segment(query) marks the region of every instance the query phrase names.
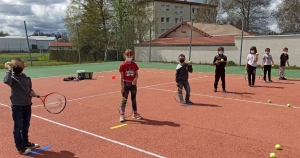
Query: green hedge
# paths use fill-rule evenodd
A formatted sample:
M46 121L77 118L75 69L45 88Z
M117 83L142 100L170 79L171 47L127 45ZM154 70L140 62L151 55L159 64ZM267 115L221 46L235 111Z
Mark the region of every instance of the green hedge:
M78 62L79 57L78 56L78 51L76 50L50 50L50 60L62 61L67 62ZM105 52L90 53L86 53L84 50L80 55L81 59L81 62L88 62L103 61L104 59ZM108 50L107 55L107 61L112 61L123 60L121 52L118 52L118 58L117 55L117 51L115 50Z

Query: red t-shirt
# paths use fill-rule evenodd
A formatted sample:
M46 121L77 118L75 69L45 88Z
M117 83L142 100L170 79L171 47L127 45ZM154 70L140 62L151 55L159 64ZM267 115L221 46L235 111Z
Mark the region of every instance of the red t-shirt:
M139 69L138 65L134 62L128 63L125 61L122 63L121 64L119 70L119 72L124 72L124 81L127 82L132 82L136 76L135 72L139 70Z

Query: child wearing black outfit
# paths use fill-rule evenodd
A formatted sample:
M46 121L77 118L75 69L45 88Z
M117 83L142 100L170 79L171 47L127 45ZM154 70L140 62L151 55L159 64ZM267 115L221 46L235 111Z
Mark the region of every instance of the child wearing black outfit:
M219 79L221 78L222 84L223 93L224 92L226 92L225 83L225 67L227 62L227 58L224 54L224 49L223 47L219 47L218 50L218 55L215 56L213 62L214 65L216 65L215 74L214 91L215 92L217 91Z

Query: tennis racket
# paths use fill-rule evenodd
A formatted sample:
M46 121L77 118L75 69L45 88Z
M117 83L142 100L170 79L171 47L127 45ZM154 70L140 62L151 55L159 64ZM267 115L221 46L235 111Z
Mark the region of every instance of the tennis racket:
M40 98L46 110L50 113L54 114L58 114L62 112L65 109L67 101L65 96L62 94L57 92L53 92L43 96L38 96L38 98Z
M249 72L245 71L245 80L248 81L248 73Z
M262 70L259 76L259 79L262 80L263 80L264 68L262 68Z
M181 100L184 101L186 94L186 93L182 91L183 90L178 87L174 95L175 100L179 103L181 103Z
M126 106L126 105L125 103L124 113L123 113L125 118L132 116L133 112L132 106L131 108L130 106ZM122 115L122 105L123 101L127 101L128 100L124 97L123 97L119 105L119 106L118 110L120 115ZM130 109L128 108L130 107ZM129 111L131 112L128 112Z

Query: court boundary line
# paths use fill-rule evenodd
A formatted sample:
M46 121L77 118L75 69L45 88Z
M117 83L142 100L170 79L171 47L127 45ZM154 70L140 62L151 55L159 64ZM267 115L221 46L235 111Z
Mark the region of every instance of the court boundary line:
M76 98L67 100L67 102L75 101L80 100L81 100L89 98L93 98L95 97L107 95L111 94L120 93L120 91L114 91L112 92L102 93L88 96ZM142 89L150 87L158 86L162 85L171 84L171 83L174 84L175 82L175 81L173 82L169 82L157 84L146 86L136 88L138 89ZM201 78L205 78L209 76L200 76L202 77L197 77L189 79L190 80L196 80ZM38 107L45 106L41 104L37 104L39 105L32 106L32 108L36 108Z
M244 100L242 99L230 98L217 96L209 95L195 93L191 93L189 94L199 96L212 98L223 99L235 101L245 102L258 104L271 105L277 106L280 107L286 107L285 105L271 103L267 103L256 101ZM177 91L164 89L154 88L147 88L145 89L154 90L163 91L167 92L171 92L175 93ZM300 107L290 106L292 107L287 107L289 108L291 108L300 109Z
M34 117L40 119L44 121L58 125L66 128L69 129L85 134L99 138L106 141L120 145L124 147L126 147L140 152L143 153L160 158L166 158L166 157L156 154L152 152L147 151L133 146L111 139L107 138L103 136L99 135L77 128L61 123L45 118L34 114L31 115ZM9 108L11 107L5 104L1 103L0 104L0 105L5 107Z

